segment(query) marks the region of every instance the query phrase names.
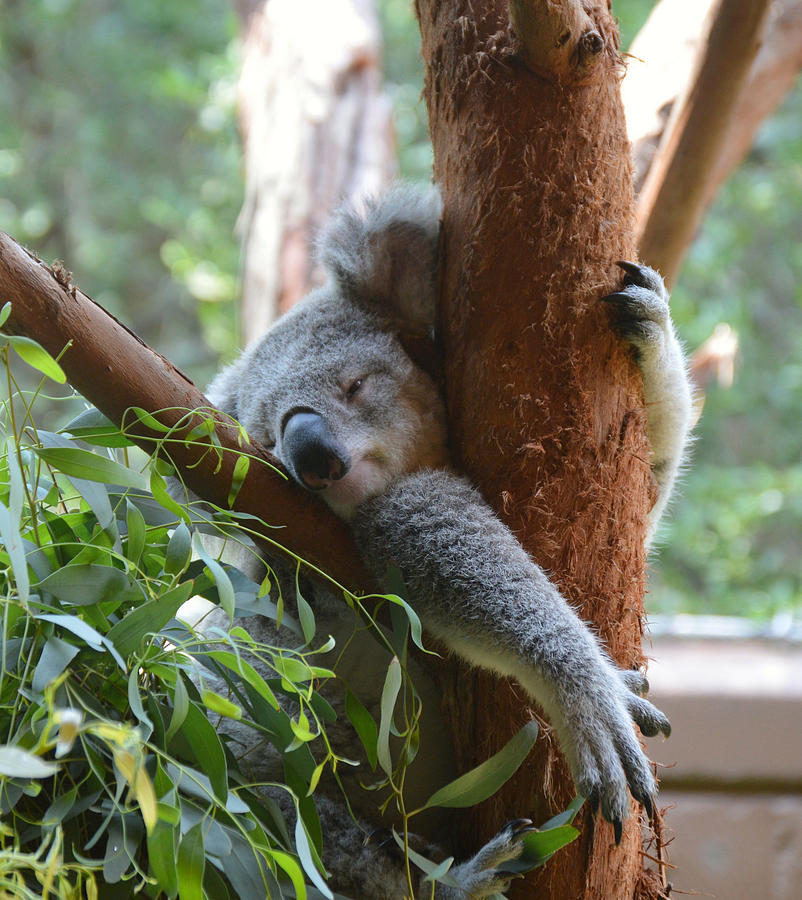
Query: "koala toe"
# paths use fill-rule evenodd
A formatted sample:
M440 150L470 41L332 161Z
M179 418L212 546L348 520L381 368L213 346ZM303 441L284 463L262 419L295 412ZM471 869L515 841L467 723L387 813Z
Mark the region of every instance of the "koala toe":
M647 737L652 737L662 732L665 737L669 737L671 732L671 726L667 717L656 707L646 700L633 694L626 697L626 703L630 714L639 727L643 735Z
M622 681L629 691L642 697L647 696L649 689L649 683L647 677L640 672L635 670L620 670L619 674Z

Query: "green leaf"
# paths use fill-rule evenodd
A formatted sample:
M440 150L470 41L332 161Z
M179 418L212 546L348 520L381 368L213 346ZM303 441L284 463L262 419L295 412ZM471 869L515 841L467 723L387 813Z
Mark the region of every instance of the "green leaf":
M138 422L153 431L165 434L169 433L173 428L161 422L153 415L141 407L133 406L126 409L125 422L126 426L129 430L133 424L130 420L128 413L132 413Z
M166 550L164 569L165 573L176 575L183 571L190 561L192 545L190 532L185 523L181 522L176 528L170 538Z
M233 586L223 566L208 553L203 545L200 535L196 533L193 537L192 544L197 555L205 564L213 581L216 585L221 606L228 616L229 620L233 621L235 610L235 594Z
M32 684L33 691L37 694L42 693L47 685L60 675L79 651L79 648L63 640L53 634L47 639L33 675Z
M149 634L157 634L174 616L177 611L189 598L193 594L194 581L188 581L180 584L172 590L166 592L156 600L150 601L133 609L109 630L107 637L125 658L140 647L144 637Z
M11 314L12 306L10 302L6 302L0 310L0 327L2 327L6 322Z
M500 872L520 873L527 872L544 864L555 852L574 840L579 835L579 831L571 825L564 825L544 831L534 831L523 837L524 851L517 859L502 863L499 867Z
M577 795L563 812L559 813L540 826L540 831L545 831L563 825L572 823L585 801L583 796Z
M126 497L126 523L128 539L127 550L127 557L134 565L138 564L145 546L147 530L145 519L138 507Z
M525 759L534 743L538 732L537 724L533 720L524 726L499 752L474 769L453 781L434 793L422 808L437 806L452 807L465 807L472 806L492 796L514 773Z
M161 820L157 820L155 827L151 830L147 837L148 858L151 870L165 894L172 899L178 892L178 875L176 862L177 858L178 827L169 825Z
M392 776L392 763L389 745L389 737L393 719L393 714L402 681L401 667L397 657L393 657L389 665L382 692L380 705L381 715L377 741L377 759L380 766L388 776Z
M115 424L94 407L90 407L82 412L65 426L63 431L90 444L106 447L123 447L132 446L132 442L125 436Z
M300 590L299 580L300 568L300 563L296 568L296 597L299 621L303 632L305 643L309 644L314 637L316 629L315 615L310 605L303 596Z
M165 744L169 744L175 733L179 730L185 719L189 708L189 698L187 690L180 673L178 673L175 682L173 702L173 713L165 737Z
M29 596L30 582L27 564L21 535L17 524L12 517L7 507L0 501L0 539L9 557L16 582L17 593L22 604L27 604Z
M228 777L226 759L220 739L215 729L197 704L191 700L181 730L189 744L201 770L207 775L215 796L224 805L228 795Z
M146 481L143 475L104 456L76 447L33 447L34 452L49 465L67 475L92 481L142 489L146 486Z
M237 720L242 718L242 708L216 692L207 689L201 690L201 700L209 711L230 718Z
M227 504L229 508L233 507L235 501L247 476L250 465L250 459L244 455L239 455L236 460L232 475L232 481L227 500Z
M347 715L365 749L371 768L375 771L377 764L377 753L378 729L373 718L365 707L351 691L347 689L345 708Z
M178 850L177 870L178 890L180 900L204 900L203 883L205 864L204 840L201 822L187 831L181 838Z
M39 757L19 747L11 745L0 745L0 775L17 778L33 778L37 779L50 777L58 771L58 765L44 760Z
M40 581L37 585L38 589L52 594L63 602L78 606L86 606L105 601L128 599L131 590L141 597L140 589L133 584L126 573L113 567L99 564L78 564L65 566Z
M66 376L62 368L50 354L39 344L30 338L14 335L4 335L5 338L21 359L31 366L58 383L62 384L66 382Z
M292 882L295 893L296 900L304 900L307 896L307 889L303 879L303 872L295 859L288 854L278 850L269 850L270 856L287 874Z
M329 900L333 900L333 894L320 876L313 859L311 847L302 817L298 815L294 833L297 854L304 870L311 881L324 895Z
M169 493L167 487L164 477L156 471L155 467L151 467L150 476L150 490L154 498L162 507L175 515L178 519L186 522L190 522L190 517L186 507L177 502Z
M68 475L68 479L77 493L84 499L94 514L102 530L111 530L112 535L116 534L116 522L106 487L102 484ZM110 529L111 525L115 525L115 529Z
M438 865L415 851L409 846L405 847L402 837L393 829L392 834L396 843L408 856L410 861L426 874L425 880L438 881L454 888L461 889L455 878L447 873L455 859L449 858Z

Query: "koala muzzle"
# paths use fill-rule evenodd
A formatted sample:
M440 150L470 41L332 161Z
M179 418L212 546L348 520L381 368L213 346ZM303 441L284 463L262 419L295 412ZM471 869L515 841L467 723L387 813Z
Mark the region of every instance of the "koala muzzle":
M285 422L282 443L282 458L296 479L305 487L311 490L323 490L332 483L344 477L350 467L351 463L349 455L336 439L323 416L311 411L300 411L291 415Z

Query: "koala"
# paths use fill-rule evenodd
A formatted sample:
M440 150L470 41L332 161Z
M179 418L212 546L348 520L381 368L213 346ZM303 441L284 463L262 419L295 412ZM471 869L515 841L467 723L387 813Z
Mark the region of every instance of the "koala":
M319 256L330 278L274 324L262 338L215 378L208 391L209 399L273 452L301 487L317 494L349 524L363 557L379 580L392 564L401 570L410 601L427 631L464 660L513 679L543 708L558 736L578 791L599 808L619 839L629 808L628 792L651 813L657 785L632 723L647 737L671 732L667 718L643 697L648 685L640 673L619 670L549 579L471 484L449 467L444 402L434 381L403 348L405 335L434 337L440 200L437 191L398 186L361 215L341 209L320 239ZM677 475L691 425L691 394L683 353L670 320L667 293L657 272L626 262L622 290L604 299L615 308L617 328L634 350L641 371L659 498L652 512L650 539ZM333 889L360 900L397 900L407 892L403 864L388 847L365 845L364 836L381 823L373 802L352 801L353 819L335 792L320 788L318 804L327 843L323 857ZM498 868L520 854L528 820L517 820L451 873L462 889L438 885L434 896L441 900L488 897L506 890L511 876ZM343 659L348 681L369 694L366 705L377 709L387 661L379 649L362 647ZM411 787L423 799L450 777L448 752L439 729L429 742L424 720L420 762L414 764L422 780ZM313 600L320 631L339 637L352 631L351 614L341 600L317 590ZM412 674L427 706L438 713L436 689L424 671ZM248 755L256 777L271 780L270 752Z

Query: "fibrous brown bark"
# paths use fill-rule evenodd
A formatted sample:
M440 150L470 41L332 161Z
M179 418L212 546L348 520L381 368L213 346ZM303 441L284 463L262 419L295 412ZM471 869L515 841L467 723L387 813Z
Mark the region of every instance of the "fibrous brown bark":
M130 412L130 407L141 407L172 428L187 411L201 409L204 415L214 414L222 456L171 442L168 452L190 488L210 501L226 508L237 452L254 454L247 476L235 500L234 509L258 516L268 524L249 522L265 542L289 549L357 593L374 589L372 581L353 545L348 528L325 505L270 468L281 465L257 444L239 445L237 430L214 409L189 379L94 302L0 231L0 296L13 307L2 331L34 338L54 356L61 354L60 363L71 385L114 422L129 424L133 439L150 453L163 433L150 433ZM200 422L197 418L174 433L179 438Z
M275 318L323 280L310 251L314 239L335 205L344 200L355 203L380 192L396 171L389 102L382 92L380 65L380 37L375 9L371 0L270 0L238 0L243 36L243 61L239 83L239 107L245 154L245 197L239 223L244 253L242 304L242 331L245 345L261 335Z
M526 18L562 16L560 59L510 24L507 2L494 0L478 5L467 0L417 0L426 69L426 93L435 158L435 179L442 187L444 202L444 255L441 299L452 448L454 456L586 620L593 621L612 655L625 667L639 664L644 568L644 529L649 493L648 459L637 374L598 301L620 281L613 261L634 256L632 175L619 92L621 71L616 28L606 2L527 0ZM648 896L642 868L640 827L634 804L620 849L614 846L612 829L583 813L581 838L513 890L512 897L587 898ZM453 674L447 693L460 768L466 769L499 748L529 712L519 691L484 674L461 670ZM473 848L512 816L527 815L540 822L571 799L575 789L554 743L546 740L527 767L491 801L467 814L463 848ZM589 67L585 47L594 48L595 63Z
M745 84L762 39L771 0L719 0L713 11L705 52L699 55L696 68L683 97L675 103L655 158L638 197L639 252L672 284L710 198L710 185L727 138L736 102Z

